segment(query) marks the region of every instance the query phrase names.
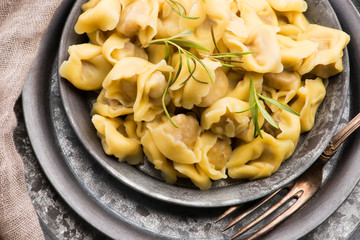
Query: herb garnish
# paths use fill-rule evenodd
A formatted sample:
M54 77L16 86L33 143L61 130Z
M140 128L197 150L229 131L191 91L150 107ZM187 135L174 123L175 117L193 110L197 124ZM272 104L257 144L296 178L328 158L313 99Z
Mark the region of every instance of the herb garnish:
M197 81L192 75L193 71L190 70L190 60L194 63L195 69L196 67L196 62L202 65L202 66L206 71L208 75L211 82L213 82L213 77L208 68L199 58L189 51L184 48L192 48L201 50L206 51L210 51L205 47L193 41L185 39L180 38L191 34L195 31L191 30L187 30L183 32L179 34L168 38L156 39L155 39L147 43L150 44L161 44L166 46L165 55L165 59L168 59L169 55L169 45L171 45L175 47L179 52L179 63L183 64L182 63L182 54L184 54L187 58L187 63L189 70L189 72L192 78ZM178 67L181 69L182 65ZM208 83L206 82L200 82L203 83Z
M177 48L179 55L179 64L178 69L173 78L172 73L169 73L169 77L167 86L163 94L162 99L162 105L166 115L169 119L172 124L176 127L178 127L172 120L170 115L167 110L165 102L165 97L169 87L170 87L175 83L179 76L182 68L183 62L183 55L187 56L186 57L186 62L189 75L181 84L182 85L184 84L191 78L200 83L204 84L208 84L208 82L205 82L198 79L193 75L196 69L198 63L204 68L208 75L211 82L213 83L213 77L208 67L204 64L202 60L189 51L184 48L192 48L201 50L209 52L209 50L205 47L195 42L190 40L182 39L180 38L191 34L195 31L191 30L187 30L177 35L167 38L155 39L147 43L150 44L161 44L166 46L165 51L165 60L169 63L169 44ZM193 68L191 68L191 61L193 64Z
M288 106L279 102L275 100L264 96L257 92L253 82L253 78L251 75L250 79L249 94L249 103L251 107L242 111L236 112L237 113L242 113L250 110L251 116L253 120L255 128L254 131L254 137L258 136L258 135L262 138L263 138L261 133L260 128L258 121L258 112L260 111L263 116L268 123L277 129L279 129L279 127L275 121L267 111L264 106L260 103L259 98L272 104L282 109L298 116L300 116L301 115Z
M200 83L205 84L209 83L198 79L192 74L195 72L198 62L205 69L212 83L214 82L213 77L206 65L195 55L184 48L192 48L210 52L207 48L193 41L180 38L192 34L194 30L187 30L177 35L167 38L155 39L147 43L150 44L161 44L166 46L165 51L165 60L169 62L170 44L178 50L179 60L179 65L174 77L171 71L169 74L167 85L162 96L162 106L167 117L174 127L178 128L169 113L166 106L165 99L169 88L175 83L179 76L183 65L183 55L186 55L186 62L189 74L189 76L180 84L183 85L191 78ZM250 110L251 116L253 120L255 128L254 131L254 137L259 136L263 139L258 120L258 111L262 114L266 121L270 123L275 128L279 129L279 127L275 121L260 102L259 98L293 114L300 116L301 115L288 106L270 98L264 96L259 93L257 93L253 83L253 76L250 77L249 96L249 103L251 107L245 110L237 112L235 113L242 113ZM213 60L218 61L224 66L232 68L236 68L241 67L231 63L242 63L241 61L229 59L227 58L237 58L247 54L252 54L253 51L232 53L220 53L215 40L213 29L211 26L211 34L217 53L209 55L201 54ZM191 68L191 62L193 62L193 68Z
M169 5L172 10L177 14L183 18L190 19L199 19L199 17L192 17L187 15L185 7L179 2L175 0L165 0ZM202 1L205 2L205 0Z
M213 26L212 24L211 27L211 36L214 46L214 47L217 52L217 53L209 55L203 55L213 60L218 61L223 65L221 66L232 68L241 68L241 66L233 64L230 63L237 63L239 64L243 62L241 61L229 59L227 58L234 58L241 57L241 56L254 53L253 51L242 52L230 53L221 53L216 42Z

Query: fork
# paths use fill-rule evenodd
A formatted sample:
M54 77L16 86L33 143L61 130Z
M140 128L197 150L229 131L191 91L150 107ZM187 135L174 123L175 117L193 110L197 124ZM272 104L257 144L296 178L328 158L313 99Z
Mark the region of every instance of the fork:
M292 205L259 230L246 239L248 240L256 239L269 231L292 214L307 202L317 191L320 187L322 180L323 167L328 161L337 151L339 147L347 138L351 134L360 126L360 112L341 130L332 138L323 152L311 167L297 179L276 191L246 211L241 214L223 228L224 231L235 225L257 209L262 206L279 193L284 190L288 190L288 193L266 211L242 228L230 238L234 239L248 231L280 207L283 206L290 201L295 201ZM233 206L223 213L215 222L218 222L239 208L241 206Z

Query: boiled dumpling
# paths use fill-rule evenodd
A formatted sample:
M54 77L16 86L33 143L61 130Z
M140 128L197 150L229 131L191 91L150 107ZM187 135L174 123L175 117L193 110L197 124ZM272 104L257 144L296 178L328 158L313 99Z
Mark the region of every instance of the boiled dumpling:
M231 138L235 137L242 139L246 141L251 141L253 138L254 126L251 120L250 111L248 111L241 113L236 113L250 108L249 103L235 98L228 97L224 97L205 110L204 111L201 116L201 125L203 129L212 131L213 133L225 136ZM261 118L259 114L260 125L262 122Z
M198 164L210 179L215 180L227 178L226 171L226 164L229 159L232 150L231 147L231 142L229 138L221 138L208 131L201 134L196 143L194 151L196 156L200 160Z
M119 0L92 0L84 4L82 8L84 12L79 16L78 20L75 25L75 31L79 34L85 33L89 33L93 32L97 30L107 31L115 29L118 23L120 17L120 13L121 5Z
M93 44L85 43L86 44L74 45L70 46L68 50L70 56L68 60L63 62L60 67L59 72L62 77L68 80L76 87L83 90L96 90L101 88L104 79L111 69L112 67L110 63L108 63L101 53L101 47Z
M102 116L113 118L133 113L133 108L131 107L124 107L118 100L114 99L110 99L105 97L106 93L105 95L106 90L102 88L102 90L98 96L96 101L93 105L91 113L92 115L97 114L101 115Z
M169 87L169 93L175 106L181 106L187 109L191 109L195 105L204 107L208 106L226 94L228 90L228 81L226 75L220 68L221 64L206 58L202 60L209 70L214 82L212 83L210 78L205 68L198 63L194 72L193 75L197 80L189 77L189 72L187 64L183 63L181 71L177 80ZM179 55L174 55L173 61L176 71L179 67ZM194 69L194 63L190 60L190 69ZM184 63L186 60L186 56L182 55L183 61Z
M147 55L143 49L137 46L129 40L131 39L123 37L116 33L113 33L103 44L102 51L103 55L110 63L114 64L120 60L121 59L127 57L138 57L147 60Z
M148 0L140 0L136 1L133 1L122 9L120 19L116 29L119 33L125 36L130 37L137 35L139 40L142 45L146 45L157 33L157 19L159 10L159 6L158 1Z
M143 161L143 154L141 149L140 142L135 139L128 138L123 128L123 121L117 117L112 119L100 116L95 114L92 118L92 122L97 130L99 138L100 137L103 148L106 154L113 155L118 158L119 162L126 161L131 165L142 163Z
M317 51L306 58L298 71L302 75L309 73L325 78L335 75L343 70L342 59L343 54L343 50L350 40L349 35L342 31L325 27L319 25L311 24L304 33L299 35L298 38L300 40L307 39L314 42L318 44Z
M173 184L177 181L177 171L174 169L173 162L168 160L164 155L160 152L155 143L155 140L153 139L149 130L146 130L144 135L141 138L141 143L143 147L144 152L147 157L148 160L154 165L156 169L160 170L163 174L166 181L167 182Z
M313 79L309 79L305 80L305 85L299 88L297 92L297 98L290 106L301 115L300 119L301 123L301 128L302 132L308 131L313 127L315 120L315 116L318 108L322 102L324 98L326 93L326 89L323 82L321 78Z
M160 152L164 155L169 159L175 162L187 164L191 164L199 162L199 159L197 159L193 150L195 145L196 140L200 135L201 129L197 120L193 116L189 115L180 114L171 118L179 128L174 127L167 119L159 124L149 124L148 127L150 131L152 138L156 139L155 143Z

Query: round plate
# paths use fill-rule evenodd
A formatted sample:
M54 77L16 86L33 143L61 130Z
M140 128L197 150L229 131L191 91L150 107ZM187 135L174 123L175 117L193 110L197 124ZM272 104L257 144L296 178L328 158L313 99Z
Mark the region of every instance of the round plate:
M54 15L41 43L37 58L31 70L23 90L23 104L25 121L32 146L39 162L47 177L59 194L74 211L95 228L114 239L228 239L237 229L221 232L226 223L214 223L214 219L223 212L226 208L197 208L181 206L163 202L146 196L133 190L117 180L100 166L80 143L69 123L60 96L57 76L58 66L56 53L58 49L60 33L73 1L69 0L64 0ZM325 220L337 209L350 193L360 178L360 132L356 131L344 145L343 151L339 152L327 165L327 177L321 188L311 200L288 219L273 230L266 236L267 240L277 240L298 239L312 230ZM353 24L360 21L360 17L350 1L338 0L331 0L333 5L344 28L352 37L349 47L352 70L350 86L350 92L352 97L346 96L345 112L341 121L342 126L347 122L349 116L355 116L360 110L360 72L358 67L360 63L360 25Z
M343 111L349 84L349 62L346 49L343 59L344 71L329 80L326 97L318 111L314 127L310 132L303 134L293 155L283 163L277 172L267 178L251 181L238 181L228 180L215 181L211 189L206 191L201 191L193 187L184 185L171 185L162 180L160 173L153 168L149 163L139 167L135 167L125 163L120 163L114 158L105 154L102 148L100 140L96 135L96 131L92 124L90 115L91 103L97 96L92 93L78 90L67 81L59 76L60 89L64 107L72 127L80 140L90 154L97 162L117 179L143 194L165 201L187 206L204 207L215 207L232 205L247 202L264 196L297 178L301 174L314 162L324 149L336 130ZM86 42L86 37L77 35L74 31L74 26L81 11L81 5L86 1L77 1L72 10L65 25L60 44L59 53L59 65L68 58L67 48L71 45ZM341 29L337 17L328 1L320 0L309 0L306 15L310 22L326 26Z

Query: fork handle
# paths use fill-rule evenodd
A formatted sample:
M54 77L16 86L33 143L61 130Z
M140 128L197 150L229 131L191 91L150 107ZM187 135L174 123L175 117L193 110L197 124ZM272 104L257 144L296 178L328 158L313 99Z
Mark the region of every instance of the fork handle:
M347 139L349 135L355 131L360 125L360 113L358 113L351 121L334 136L330 141L323 153L321 154L320 158L324 164L325 163L337 152L337 151L340 145Z

